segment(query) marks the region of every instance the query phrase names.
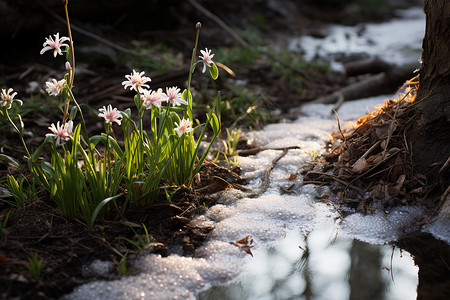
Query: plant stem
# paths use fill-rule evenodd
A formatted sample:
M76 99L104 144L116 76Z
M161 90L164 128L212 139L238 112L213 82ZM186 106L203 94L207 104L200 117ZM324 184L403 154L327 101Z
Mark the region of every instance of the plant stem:
M196 37L194 46L192 54L189 72L187 88L187 99L189 103L188 104L188 117L192 122L192 101L189 101L190 88L192 75L194 71L194 64L195 56L197 52L198 43L199 37L199 33L201 28L201 24L199 21L196 26Z
M73 86L75 73L75 59L74 52L73 39L72 37L70 24L68 10L68 0L65 0L65 13L68 31L69 41L70 45L71 61L71 70L69 70L69 77L68 88L71 92ZM68 116L68 111L70 99L66 99L64 116L63 119L63 124L64 124Z
M68 29L68 33L70 41L71 61L71 67L72 69L69 74L70 74L69 90L70 89L72 89L74 80L75 72L75 59L74 52L73 39L72 37L70 24L68 10L68 0L66 0L65 3L65 13L67 24Z
M18 134L20 138L22 144L27 154L28 158L31 157L30 153L23 138L23 129L21 130L20 131L11 119L7 110L6 109L6 113L5 113L9 122L10 122L13 127Z

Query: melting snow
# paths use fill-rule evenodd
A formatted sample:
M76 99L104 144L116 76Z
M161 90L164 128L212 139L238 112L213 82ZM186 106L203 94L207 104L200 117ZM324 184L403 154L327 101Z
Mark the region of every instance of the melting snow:
M330 59L335 69L343 68L336 61L344 55L355 54L365 54L371 56L378 56L382 59L390 63L397 64L404 64L414 62L420 57L422 40L425 32L425 16L421 8L410 8L409 10L399 11L399 18L380 24L366 24L358 26L351 26L333 25L328 28L328 35L324 38L316 38L309 36L293 39L290 45L290 49L294 51L302 51L307 59L312 59L317 56L328 59Z

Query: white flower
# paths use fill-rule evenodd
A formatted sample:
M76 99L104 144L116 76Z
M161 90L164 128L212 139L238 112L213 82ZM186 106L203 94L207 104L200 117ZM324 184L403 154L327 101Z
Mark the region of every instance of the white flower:
M166 89L166 93L164 94L166 98L165 101L166 101L170 103L174 106L179 106L182 104L188 105L187 104L189 103L181 98L182 94L180 93L180 89L174 86L175 87L167 88Z
M174 129L177 133L180 138L183 133L187 133L193 131L193 129L191 126L192 124L190 120L188 118L187 120L183 118L180 123L180 125L177 125L179 124L175 122L175 125L178 127Z
M22 101L18 99L14 99L14 98L17 94L17 92L11 93L14 90L11 88L9 88L7 92L6 89L2 89L1 94L0 107L6 107L6 109L10 109L11 105L13 101L17 101L21 106L23 103Z
M148 110L149 109L153 106L160 107L162 102L166 101L164 93L163 93L161 88L160 87L157 91L145 90L143 90L143 94L141 96L143 103L142 105Z
M74 121L70 120L68 122L61 126L60 125L58 120L56 127L53 122L50 127L47 127L53 132L51 133L46 134L46 136L51 136L55 139L56 143L56 147L57 146L61 145L68 141L73 134L73 122Z
M64 37L59 38L59 33L55 33L57 34L54 34L55 38L54 41L51 35L50 35L43 44L43 48L40 52L41 55L47 51L54 49L53 54L56 58L57 54L62 55L62 52L61 47L65 46L66 47L70 47L66 44L62 44L66 41L67 41L71 40L67 37L62 36Z
M106 123L111 124L114 122L115 122L119 125L121 125L121 121L122 117L121 113L115 108L113 109L111 105L108 105L108 107L102 106L104 107L99 109L100 113L98 115L99 117L103 117L104 118Z
M51 96L55 96L59 95L65 82L65 80L63 79L59 81L58 81L55 79L51 79L51 81L48 81L44 84L46 84L46 89L47 93Z
M134 70L132 71L134 72L130 75L126 75L127 80L122 82L122 84L126 90L129 86L131 91L132 90L133 90L141 92L143 91L142 87L150 88L150 86L144 83L152 81L151 80L151 78L144 76L143 76L145 72L141 72L139 73Z
M206 67L210 67L212 62L213 63L212 59L214 56L214 54L211 54L211 50L208 50L208 48L205 48L205 50L201 50L199 51L203 54L200 56L199 56L203 63L203 68L202 70L203 74L206 70Z

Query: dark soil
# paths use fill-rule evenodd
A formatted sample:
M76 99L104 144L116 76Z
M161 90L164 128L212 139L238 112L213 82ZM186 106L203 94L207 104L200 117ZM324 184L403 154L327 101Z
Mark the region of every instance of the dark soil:
M7 300L16 297L23 299L55 299L70 291L76 286L94 279L93 275L84 273L82 269L95 259L110 260L119 259L125 254L129 260L139 254L139 249L122 238L138 241L136 234L145 240L146 236L142 223L147 228L150 241L147 251L167 257L170 247L181 246L183 256L193 256L196 248L206 239L208 233L212 228L208 227L202 228L189 226L188 223L194 215L203 213L209 206L215 203L208 195L238 184L243 183L243 179L234 171L207 162L202 168L200 174L201 182L190 189L186 187L179 187L169 204L167 201L158 201L148 208L142 209L129 209L124 216L114 212L89 230L84 222L77 219L69 220L63 216L53 202L44 197L32 200L11 211L4 235L0 240L0 266L2 271L0 275L0 297ZM32 279L26 267L28 260L35 253L42 261L42 273L38 280ZM2 211L1 219L5 218L6 211ZM216 178L221 178L221 184L218 184Z

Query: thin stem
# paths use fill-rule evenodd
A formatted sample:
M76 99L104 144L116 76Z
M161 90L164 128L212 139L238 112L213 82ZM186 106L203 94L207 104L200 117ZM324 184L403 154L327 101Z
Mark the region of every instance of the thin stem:
M83 130L85 134L87 143L88 145L89 155L92 160L93 162L94 160L94 156L91 147L90 139L88 133L85 121L84 116L82 112L81 108L75 98L71 90L69 88L69 95L77 107L79 111L82 121Z
M7 110L6 109L5 113L9 122L10 122L13 127L18 134L22 144L27 154L28 158L31 157L30 153L23 138L23 130L19 130L12 120L11 119Z
M72 37L70 24L68 10L68 0L66 0L65 3L65 13L67 24L68 29L68 33L70 41L71 61L72 59L71 66L72 69L70 73L69 71L70 76L69 89L72 89L74 80L75 72L75 59L74 52L73 39Z
M108 197L109 197L109 193L108 193L110 182L109 174L110 176L112 172L111 167L110 153L109 146L109 137L110 133L112 130L112 124L109 123L106 125L107 129L106 143L105 154L106 166L105 170L106 174L106 183L107 187L106 188Z
M186 95L189 101L189 96L190 90L191 80L194 69L194 64L195 56L197 52L198 43L199 39L199 33L201 28L201 24L199 21L196 26L196 37L194 46L192 54L189 72L187 88L187 95ZM188 101L188 116L191 121L192 119L192 102Z

